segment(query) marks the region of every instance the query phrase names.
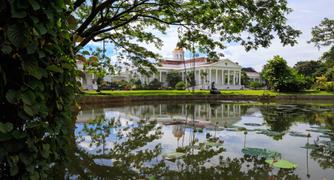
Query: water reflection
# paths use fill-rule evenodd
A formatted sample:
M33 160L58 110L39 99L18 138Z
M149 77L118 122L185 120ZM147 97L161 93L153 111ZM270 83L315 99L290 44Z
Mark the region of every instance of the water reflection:
M78 176L91 178L96 177L127 179L150 178L158 178L163 177L173 179L218 179L222 177L229 179L265 179L269 178L288 179L313 178L318 179L334 177L333 168L334 160L332 143L334 139L333 117L334 111L331 105L294 105L221 102L223 103L196 103L139 105L91 109L80 111L78 117L73 154L74 161L69 167L67 177L73 178ZM288 170L273 168L262 159L244 155L240 150L246 146L271 149L281 152L283 158L298 164L298 169ZM165 160L162 154L178 152L183 156L172 161ZM215 142L224 142L224 146L208 144L213 138ZM316 127L327 129L326 132L311 130ZM310 137L305 138L302 134L310 134ZM299 132L291 135L291 131ZM301 148L307 144L307 148Z

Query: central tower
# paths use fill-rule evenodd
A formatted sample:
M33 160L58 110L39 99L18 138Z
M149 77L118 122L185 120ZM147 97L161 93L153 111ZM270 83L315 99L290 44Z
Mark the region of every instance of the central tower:
M183 48L176 47L173 51L173 60L180 61L184 61L184 52Z

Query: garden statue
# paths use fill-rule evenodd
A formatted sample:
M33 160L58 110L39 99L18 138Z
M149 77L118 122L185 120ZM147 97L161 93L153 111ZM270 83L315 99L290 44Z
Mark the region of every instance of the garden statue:
M216 88L215 87L215 82L212 82L211 85L210 94L220 94L220 91Z

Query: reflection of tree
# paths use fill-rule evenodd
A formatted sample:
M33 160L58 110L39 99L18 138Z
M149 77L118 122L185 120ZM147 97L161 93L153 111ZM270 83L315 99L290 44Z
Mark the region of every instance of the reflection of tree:
M105 118L98 118L88 124L82 129L82 133L79 134L76 141L80 143L87 139L88 136L90 140L89 144L89 148L100 149L94 152L90 152L77 146L73 140L72 155L70 158L68 170L69 170L68 174L78 175L82 177L93 178L123 178L127 179L134 178L139 178L144 174L149 174L153 175L160 174L165 170L165 166L162 162L158 162L153 166L146 166L146 163L150 162L161 153L161 148L159 144L151 148L141 149L150 142L160 137L161 133L160 128L153 123L146 123L142 122L138 123L138 126L130 130L128 127L121 127L119 122L117 120L106 122ZM111 164L110 166L96 163L100 160L110 160ZM105 148L105 144L112 144L113 147ZM114 137L115 141L112 140Z
M313 159L318 162L319 166L325 169L330 168L334 168L334 149L334 145L332 145L333 147L330 147L330 142L329 140L328 144L318 144L316 148L312 149L310 154L312 158Z
M139 122L130 129L129 127L122 127L119 120L106 121L102 116L85 125L81 131L77 133L76 138L73 134L72 145L69 150L71 154L65 175L67 178L79 176L81 178L91 179L95 178L120 179L135 179L153 177L159 178L163 177L167 178L190 179L188 178L200 179L215 179L223 177L229 179L248 179L251 177L258 179L262 179L269 176L270 169L264 161L252 158L228 159L224 159L221 153L225 150L221 147L211 147L200 143L196 149L194 145L195 141L186 147L187 151L182 159L175 162L179 166L178 170L171 170L165 161L160 158L162 148L160 145L154 145L154 141L161 137L161 129L154 123ZM286 178L297 177L292 172L279 172L277 176ZM89 148L81 148L79 144L83 142L87 142ZM98 163L99 160L104 160L110 162L109 164ZM193 110L192 106L188 106L189 110ZM246 171L242 169L246 166L248 167Z
M290 129L291 125L295 122L303 122L308 121L306 122L315 123L314 119L315 115L313 111L307 111L303 109L292 106L281 107L279 106L272 106L266 105L268 106L262 106L261 105L260 110L263 116L265 122L270 126L270 130L280 132L284 132Z

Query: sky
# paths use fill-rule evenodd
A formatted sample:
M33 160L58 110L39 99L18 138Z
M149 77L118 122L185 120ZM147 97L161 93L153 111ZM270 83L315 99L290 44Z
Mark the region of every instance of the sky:
M287 24L291 25L294 28L303 32L297 39L298 43L294 47L288 46L283 47L277 38L273 40L271 46L268 48L260 48L246 52L243 46L236 44L228 44L226 49L223 50L225 57L235 62L237 62L244 67L252 67L260 72L265 63L274 56L279 55L286 59L289 65L293 66L296 62L304 60L318 60L322 53L328 50L330 47L323 47L319 49L312 44L307 43L311 38L311 28L319 24L324 17L334 19L334 0L288 0L288 6L294 11L287 15ZM147 48L155 51L165 58L172 58L172 51L175 47L178 40L176 28L170 28L165 35L159 35L165 45L159 50L151 45L146 45ZM112 49L112 44L107 44L106 48L108 49L108 56L116 56ZM88 46L100 46L100 44L95 43ZM190 53L186 53L186 57L190 57Z

